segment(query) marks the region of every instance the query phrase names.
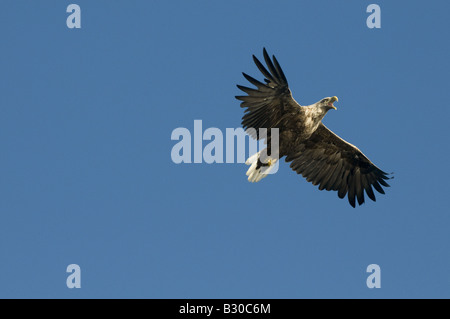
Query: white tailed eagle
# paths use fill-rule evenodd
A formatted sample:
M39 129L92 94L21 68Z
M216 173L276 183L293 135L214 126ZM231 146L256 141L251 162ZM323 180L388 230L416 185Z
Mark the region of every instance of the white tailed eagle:
M257 88L250 88L239 85L236 86L248 95L235 97L242 102L240 107L245 108L245 114L242 119L242 125L253 138L260 139L258 132L260 128L265 128L269 131L273 128L279 128L279 141L278 154L270 154L270 136L266 139L267 151L273 158L263 162L260 159L261 151L248 158L246 164L251 165L247 173L249 182L257 182L267 175L269 168L280 158L286 156L286 162L291 162L290 167L315 185L319 185L319 190L337 191L339 198L344 198L347 193L349 204L355 208L355 198L360 206L364 201L364 191L371 200L376 200L372 187L381 194L385 193L382 186L389 187L386 181L391 178L371 162L358 148L342 139L331 131L321 122L326 113L331 109L336 109L333 103L339 100L336 96L327 97L309 106L302 106L293 99L287 80L276 58L272 56L272 61L264 48L263 55L268 71L253 54L254 62L265 78L263 83L244 73L244 77Z

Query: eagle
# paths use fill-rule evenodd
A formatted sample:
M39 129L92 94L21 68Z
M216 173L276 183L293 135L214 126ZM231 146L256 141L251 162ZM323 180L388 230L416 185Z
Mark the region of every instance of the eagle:
M242 102L240 106L245 109L242 121L242 126L251 137L257 140L265 138L264 142L267 146L268 160L262 160L262 151L250 156L246 162L250 167L247 172L248 180L255 183L266 177L278 159L286 156L285 161L289 163L292 170L301 175L321 190L336 191L339 198L343 198L347 195L349 204L355 208L356 200L360 206L365 202L364 192L371 200L376 201L373 188L381 194L385 194L383 187L390 187L386 181L392 178L373 163L355 146L344 140L334 133L323 124L322 120L329 110L337 110L333 103L339 101L336 96L326 97L311 105L302 106L294 100L285 75L274 55L270 58L264 47L263 55L267 68L253 55L253 60L259 70L265 78L263 83L243 72L243 76L256 88L251 88L239 85L236 86L248 95L235 97ZM260 129L270 130L277 127L279 133L278 152L270 150L271 135L260 136Z

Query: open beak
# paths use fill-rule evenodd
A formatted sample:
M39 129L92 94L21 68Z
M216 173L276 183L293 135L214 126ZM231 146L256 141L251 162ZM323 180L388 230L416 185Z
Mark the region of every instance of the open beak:
M328 105L332 108L336 110L338 109L333 105L333 103L338 101L338 98L335 96L333 96L333 98L332 96Z

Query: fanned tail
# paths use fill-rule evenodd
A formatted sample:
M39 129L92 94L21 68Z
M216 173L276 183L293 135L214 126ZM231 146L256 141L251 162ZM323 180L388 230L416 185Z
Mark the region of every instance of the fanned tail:
M259 182L262 178L266 177L275 166L274 164L275 164L277 160L275 159L269 159L268 164L264 164L259 160L262 151L260 151L249 157L245 163L245 164L250 165L250 167L247 171L246 175L248 176L248 181L251 182Z

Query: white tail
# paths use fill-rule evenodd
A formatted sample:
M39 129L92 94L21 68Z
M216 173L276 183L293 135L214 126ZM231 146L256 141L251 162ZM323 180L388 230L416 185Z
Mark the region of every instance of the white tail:
M250 157L249 157L245 163L250 166L246 174L248 177L248 181L251 182L259 182L262 178L266 177L275 166L274 164L276 163L277 159L269 159L268 164L270 165L263 166L259 166L261 167L257 168L258 160L260 157L261 151L257 152L259 153L256 153Z

